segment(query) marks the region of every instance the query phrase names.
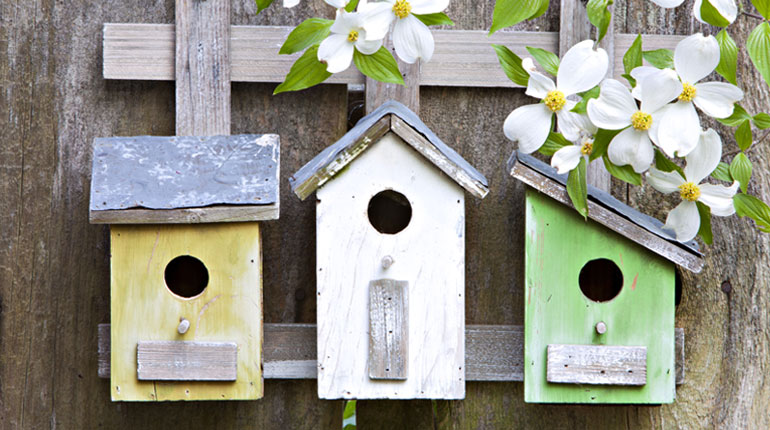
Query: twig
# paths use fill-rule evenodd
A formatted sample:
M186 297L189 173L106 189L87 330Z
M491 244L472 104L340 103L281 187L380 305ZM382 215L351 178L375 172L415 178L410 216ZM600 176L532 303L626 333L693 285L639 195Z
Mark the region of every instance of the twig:
M723 155L725 156L732 156L736 155L740 152L742 152L746 153L750 152L770 135L770 129L767 129L759 138L753 141L751 146L745 151L741 151L740 149L733 151L727 152Z
M765 19L763 16L745 11L741 13L746 16L764 21Z

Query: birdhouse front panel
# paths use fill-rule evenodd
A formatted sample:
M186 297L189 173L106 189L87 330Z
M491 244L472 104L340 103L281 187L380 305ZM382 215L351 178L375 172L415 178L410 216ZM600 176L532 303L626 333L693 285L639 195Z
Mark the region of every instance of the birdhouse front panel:
M320 398L382 398L399 399L428 398L461 399L465 393L464 346L464 244L465 240L464 189L392 132L388 132L317 191L317 264L318 392Z
M526 196L525 270L525 401L530 402L566 403L671 403L675 397L674 336L675 288L674 264L590 219L586 221L571 208L533 189L528 189Z
M216 399L225 400L261 398L263 392L261 368L262 330L261 242L259 223L229 223L224 224L174 225L124 225L111 227L111 391L113 400L147 401Z

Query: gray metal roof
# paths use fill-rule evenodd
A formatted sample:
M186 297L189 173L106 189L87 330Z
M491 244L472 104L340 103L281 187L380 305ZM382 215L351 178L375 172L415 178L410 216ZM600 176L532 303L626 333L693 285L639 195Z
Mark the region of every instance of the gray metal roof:
M120 210L133 208L162 209L197 208L215 205L270 205L278 202L280 148L278 134L259 135L215 136L205 137L156 137L150 136L98 138L94 142L90 207L91 211Z
M354 127L335 143L325 149L289 178L292 190L296 192L297 188L311 179L319 172L335 161L340 162L340 156L357 143L360 138L382 118L388 115L395 115L406 123L426 139L447 159L463 171L472 179L486 189L488 185L487 179L451 148L441 141L420 119L417 115L401 103L391 100L386 102L374 111L360 120ZM355 157L341 160L345 164L351 162ZM316 186L324 185L321 183Z
M655 218L642 213L614 198L608 193L588 185L588 199L619 215L629 221L664 240L680 247L697 256L701 256L697 242L691 241L684 243L677 241L674 235L667 231L662 229L663 223ZM558 175L553 167L531 156L514 151L508 162L509 172L515 163L519 162L546 177L566 187L567 174Z

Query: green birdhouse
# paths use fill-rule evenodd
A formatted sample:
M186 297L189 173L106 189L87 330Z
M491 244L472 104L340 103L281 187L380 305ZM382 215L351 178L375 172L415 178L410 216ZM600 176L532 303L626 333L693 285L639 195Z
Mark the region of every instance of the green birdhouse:
M526 191L525 252L525 333L524 369L525 401L539 403L622 403L651 404L672 403L675 397L675 329L674 325L676 265L698 273L704 264L695 242L681 243L661 228L662 223L623 204L606 193L589 186L588 196L589 214L587 221L573 209L565 185L567 175L557 175L554 169L539 160L514 152L509 163L510 174L530 186Z

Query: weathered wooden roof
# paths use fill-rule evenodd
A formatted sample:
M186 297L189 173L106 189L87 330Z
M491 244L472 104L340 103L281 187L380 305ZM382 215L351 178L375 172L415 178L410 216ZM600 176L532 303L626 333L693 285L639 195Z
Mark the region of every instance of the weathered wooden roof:
M700 272L704 263L696 241L684 243L677 241L673 235L662 229L663 223L624 204L607 193L589 185L588 192L589 218L607 227L676 264L696 273ZM508 162L508 168L512 176L568 206L572 205L566 190L567 175L559 175L554 168L536 158L514 151Z
M259 135L214 136L206 137L156 137L150 136L99 138L94 140L90 207L91 223L177 223L251 221L277 218L279 205L279 173L280 153L279 136L274 134Z
M474 196L482 198L489 192L487 179L458 154L444 143L421 121L417 115L402 104L392 100L385 103L373 112L363 118L347 133L339 140L324 150L289 178L292 189L300 198L304 199L329 180L371 145L388 132L392 131Z

